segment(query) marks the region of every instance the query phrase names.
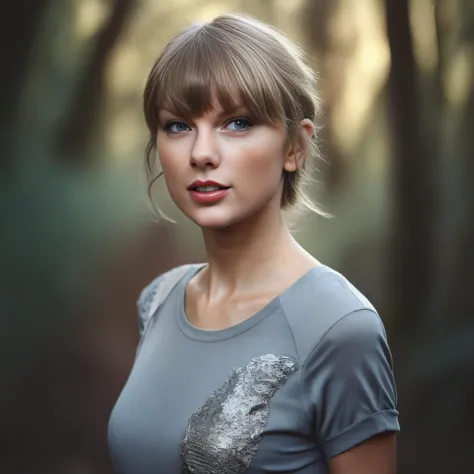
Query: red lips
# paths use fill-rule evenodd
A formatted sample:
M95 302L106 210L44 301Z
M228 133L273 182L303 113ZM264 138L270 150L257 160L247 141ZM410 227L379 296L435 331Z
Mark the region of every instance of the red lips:
M190 190L196 189L198 187L217 187L226 189L230 187L229 186L210 180L200 181L202 180L197 180L190 184L187 189Z
M213 204L218 202L224 198L228 194L230 187L224 185L215 181L209 180L204 181L196 180L187 187L193 200L201 204ZM211 187L219 189L207 190L198 190L198 188L208 188Z

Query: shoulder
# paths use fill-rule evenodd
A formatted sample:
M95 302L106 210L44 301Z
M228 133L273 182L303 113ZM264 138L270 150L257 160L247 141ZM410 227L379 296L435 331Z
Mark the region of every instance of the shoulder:
M142 289L138 298L137 303L140 326L141 331L146 321L153 312L153 308L156 303L158 296L158 292L166 285L170 290L189 272L196 271L205 264L187 264L175 267L157 276L147 285Z
M369 300L352 284L341 274L327 266L323 266L313 270L295 290L286 295L281 300L282 309L292 332L300 359L303 363L314 349L320 345L323 340L337 345L367 343L369 339L374 340L380 337L385 338L385 331L381 320L376 310Z
M138 300L144 303L153 295L162 282L171 278L176 277L180 279L189 272L193 269L198 269L205 264L186 264L184 265L176 266L165 272L157 276L141 290Z

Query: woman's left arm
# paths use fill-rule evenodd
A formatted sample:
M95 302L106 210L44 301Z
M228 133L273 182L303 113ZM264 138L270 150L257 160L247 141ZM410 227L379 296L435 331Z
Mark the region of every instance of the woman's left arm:
M399 430L396 389L392 368L392 360L383 325L377 313L368 309L360 309L347 314L331 326L306 360L302 369L303 392L308 403L308 415L313 424L316 440L323 450L332 474L395 474L395 435Z
M396 433L387 433L385 434L377 435L347 451L330 459L329 464L330 474L396 474Z

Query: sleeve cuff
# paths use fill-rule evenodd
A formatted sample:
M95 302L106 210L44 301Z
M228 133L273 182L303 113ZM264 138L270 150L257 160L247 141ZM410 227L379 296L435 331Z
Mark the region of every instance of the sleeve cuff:
M331 458L344 452L350 449L376 435L386 432L396 432L400 431L398 419L398 411L393 409L378 412L368 416L344 429L335 435L325 440L323 447L327 458Z

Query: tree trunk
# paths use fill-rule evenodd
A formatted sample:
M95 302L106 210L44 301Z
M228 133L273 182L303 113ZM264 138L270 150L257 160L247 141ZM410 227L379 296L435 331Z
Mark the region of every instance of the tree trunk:
M391 246L389 256L389 269L392 277L389 282L393 329L393 339L397 341L421 329L418 323L431 286L433 250L434 174L436 159L435 154L431 152L429 144L425 142L421 120L421 106L417 85L417 78L409 19L409 9L408 0L386 0L386 16L387 32L391 55L391 66L388 85L393 134L392 153L393 221Z
M0 101L1 107L0 118L0 174L4 174L7 168L14 159L14 146L12 142L13 131L17 116L19 95L25 80L28 62L33 45L39 18L47 5L47 0L18 0L13 2L9 2L3 6L0 18L0 55L3 67L0 77Z
M136 4L136 0L116 0L108 20L94 41L94 51L89 61L83 78L78 86L72 106L59 132L57 156L68 157L69 162L85 164L91 157L90 149L96 139L100 136L98 132L100 119L100 109L103 102L105 87L105 73L108 62L108 57L125 25L133 8Z

